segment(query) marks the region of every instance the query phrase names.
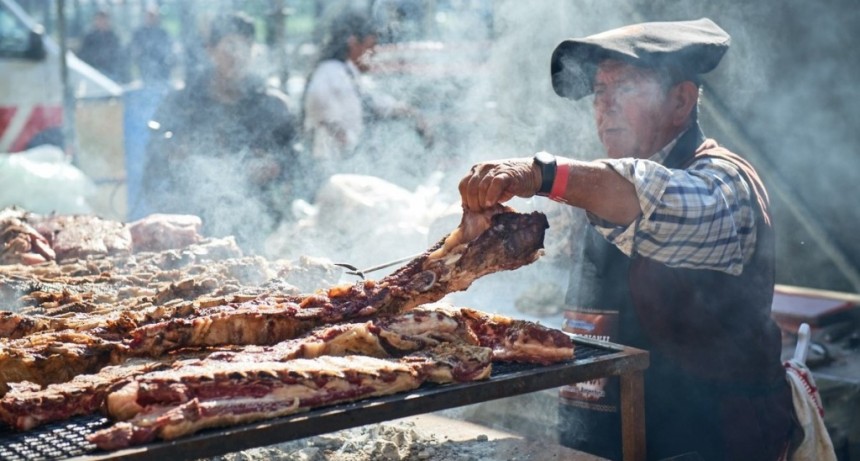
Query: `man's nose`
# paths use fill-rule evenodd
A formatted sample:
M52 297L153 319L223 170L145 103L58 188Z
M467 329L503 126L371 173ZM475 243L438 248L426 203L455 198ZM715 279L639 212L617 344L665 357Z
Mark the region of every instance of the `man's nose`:
M605 112L609 112L617 109L618 103L618 99L614 92L609 91L605 91L599 95L595 95L594 105L597 110Z

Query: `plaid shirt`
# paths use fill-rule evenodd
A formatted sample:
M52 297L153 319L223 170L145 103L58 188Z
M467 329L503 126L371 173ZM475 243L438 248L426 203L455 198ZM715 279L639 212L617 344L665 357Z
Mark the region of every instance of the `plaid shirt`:
M666 168L662 165L680 136L648 159L627 158L604 160L608 165L634 185L640 203L641 215L627 227L617 226L589 213L589 220L596 230L628 256L636 254L653 259L672 267L716 270L735 275L742 273L744 263L750 260L755 247L756 235L754 212L750 187L734 165L723 160L706 158L696 160L684 170Z

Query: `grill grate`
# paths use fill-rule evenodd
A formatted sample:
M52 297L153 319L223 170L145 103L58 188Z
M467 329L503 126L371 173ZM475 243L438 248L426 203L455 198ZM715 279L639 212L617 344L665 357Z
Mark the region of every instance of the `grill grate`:
M77 457L105 456L110 457L110 453L100 451L97 447L86 440L85 436L110 425L112 421L101 415L88 415L39 427L27 432L19 433L7 428L0 428L0 460L17 461L51 461ZM331 413L349 409L376 401L376 403L401 401L409 396L394 395L352 403L340 404L280 419L283 422L291 419L304 420L303 427L318 413ZM574 360L546 367L568 367L580 362L611 354L618 354L616 350L576 342ZM492 381L497 379L502 380L518 374L546 368L532 364L506 363L494 363ZM440 385L428 384L422 387L424 393L459 387L465 389L478 385L487 385L485 381L481 384ZM172 451L181 447L168 447L166 443L159 442L147 446L150 457L161 450L168 460ZM235 428L204 430L192 437L218 438L218 435ZM193 445L196 441L187 439L172 442L179 445L186 444ZM202 451L204 447L199 438L196 449ZM393 419L404 416L392 413L388 419ZM281 435L281 441L291 440L289 436ZM327 432L320 430L303 436ZM195 447L185 447L186 451L194 451ZM278 420L270 420L274 425ZM253 436L253 430L247 435Z
M38 428L34 430L22 433L13 432L8 429L0 431L0 459L10 461L43 461L63 459L83 455L96 449L94 445L88 442L85 436L109 425L110 421L102 415L89 415L47 425Z

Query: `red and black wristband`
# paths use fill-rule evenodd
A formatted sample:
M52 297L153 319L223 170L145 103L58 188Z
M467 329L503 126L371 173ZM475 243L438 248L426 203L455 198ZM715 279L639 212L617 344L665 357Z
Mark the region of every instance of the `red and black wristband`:
M556 157L546 152L537 152L534 157L534 162L541 171L541 184L536 195L545 196L555 201L566 203L565 196L570 170L570 165L563 163L559 164Z

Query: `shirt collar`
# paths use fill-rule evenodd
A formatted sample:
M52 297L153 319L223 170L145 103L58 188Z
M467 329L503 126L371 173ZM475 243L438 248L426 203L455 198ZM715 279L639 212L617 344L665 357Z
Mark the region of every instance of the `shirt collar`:
M662 164L667 158L674 148L678 141L690 128L688 128L680 133L665 146L657 152L650 157L649 156L649 160Z
M350 60L346 60L345 62L345 66L347 70L347 71L353 79L357 79L359 75L360 72L356 65Z

